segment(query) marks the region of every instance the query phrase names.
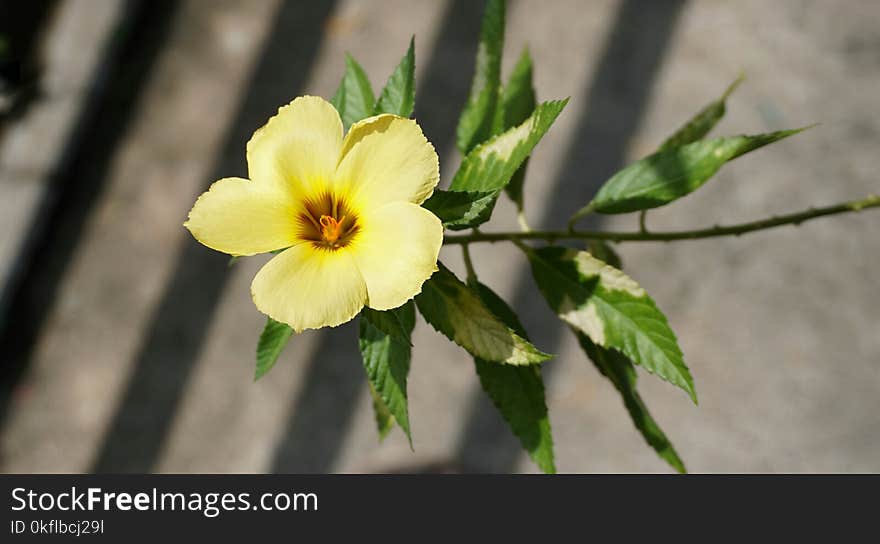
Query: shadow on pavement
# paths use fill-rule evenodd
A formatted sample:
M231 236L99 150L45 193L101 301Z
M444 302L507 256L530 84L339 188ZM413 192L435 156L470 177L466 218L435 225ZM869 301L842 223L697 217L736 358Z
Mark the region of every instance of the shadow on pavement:
M84 227L105 184L109 168L119 144L133 119L133 112L163 44L177 6L176 2L163 0L151 2L132 2L128 5L117 39L88 97L84 110L75 125L68 143L48 181L48 189L30 228L21 260L17 265L10 283L9 301L0 301L0 352L4 355L0 367L0 421L4 420L17 384L30 361L35 342L56 298L59 286L80 243Z
M223 289L229 276L228 257L203 247L188 236L179 249L175 269L145 335L129 385L93 466L94 472L149 472L154 468L204 341ZM333 11L334 2L324 1L300 5L294 2L284 3L275 16L275 25L270 33L249 89L232 122L212 175L205 185L221 177L236 176L246 177L247 170L243 151L254 130L261 125L282 105L302 91L317 55L326 21Z

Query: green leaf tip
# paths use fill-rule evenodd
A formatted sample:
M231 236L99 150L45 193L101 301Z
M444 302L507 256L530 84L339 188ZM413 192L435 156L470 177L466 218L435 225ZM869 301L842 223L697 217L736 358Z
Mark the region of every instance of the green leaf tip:
M427 322L435 329L476 357L492 362L517 366L537 364L549 359L550 355L539 350L528 341L505 324L479 297L476 293L442 264L438 262L439 269L423 286L422 292L415 297L416 306Z
M411 449L413 449L408 411L407 382L411 359L411 334L415 324L415 312L412 300L400 307L392 310L380 311L365 309L359 320L359 347L373 398L373 406L380 439L384 438L395 421L407 437Z
M256 381L266 374L275 364L284 348L293 334L293 329L286 324L276 321L268 316L266 323L258 341L256 352L256 365L254 381Z
M744 74L740 74L738 78L728 86L720 98L708 104L661 144L658 151L664 151L677 148L699 140L706 136L726 114L726 100L744 80Z
M651 448L676 471L683 474L687 472L685 465L672 444L651 414L635 387L638 377L632 362L620 352L598 346L583 333L570 326L582 348L599 372L609 380L619 392L635 426Z
M379 441L381 444L392 429L395 422L395 418L388 408L371 383L368 386L370 391Z
M740 72L737 78L730 84L728 86L720 99L722 102L727 100L740 85L745 81L746 77L745 72Z
M401 59L399 63L388 79L375 104L374 114L389 113L409 118L414 111L416 86L415 79L415 57L414 42L415 36L412 36L407 51Z

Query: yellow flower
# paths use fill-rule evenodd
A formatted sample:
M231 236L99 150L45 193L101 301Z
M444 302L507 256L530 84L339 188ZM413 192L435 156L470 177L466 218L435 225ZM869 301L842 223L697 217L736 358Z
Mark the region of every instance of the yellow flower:
M414 120L383 114L355 123L343 140L342 121L332 105L319 97L300 97L284 107L253 135L247 146L247 160L250 179L226 178L216 182L196 200L185 225L201 244L232 255L250 255L285 249L259 270L250 288L255 305L262 312L296 330L335 326L351 320L365 305L378 310L396 308L420 292L422 284L434 273L443 235L440 219L419 205L431 195L439 179L438 157Z

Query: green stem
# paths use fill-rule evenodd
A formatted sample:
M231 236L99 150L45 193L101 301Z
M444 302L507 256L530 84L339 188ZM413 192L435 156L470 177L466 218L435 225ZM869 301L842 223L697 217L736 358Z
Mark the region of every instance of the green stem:
M474 268L469 249L469 245L465 242L462 246L462 253L467 275L466 277L468 285L477 283L477 276ZM480 232L474 231L474 235L478 234Z
M797 225L820 217L855 212L870 208L880 207L880 195L871 195L863 199L851 201L825 207L808 209L800 212L778 216L756 221L727 226L717 226L696 230L664 232L624 232L602 231L540 231L518 232L498 232L494 233L476 232L466 235L450 235L445 237L444 244L465 244L487 242L537 240L553 241L567 239L607 240L616 242L637 241L664 242L668 241L700 239L724 236L738 236L748 233L788 225Z

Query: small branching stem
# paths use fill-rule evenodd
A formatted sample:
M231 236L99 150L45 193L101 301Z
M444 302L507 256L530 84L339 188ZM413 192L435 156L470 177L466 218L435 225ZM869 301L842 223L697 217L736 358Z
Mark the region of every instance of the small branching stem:
M532 231L529 225L523 209L519 209L517 214L517 218L521 231L526 232Z
M465 235L450 235L445 237L444 244L451 245L459 244L465 247L472 243L533 240L555 241L569 239L604 240L616 242L662 242L700 239L727 236L738 236L752 232L788 225L797 225L821 217L856 212L866 209L880 207L880 195L871 195L862 199L819 208L812 208L800 212L772 217L761 220L726 226L716 226L703 229L683 231L661 232L654 231L650 232L581 231L573 230L513 232L475 232ZM469 256L466 250L466 264Z

